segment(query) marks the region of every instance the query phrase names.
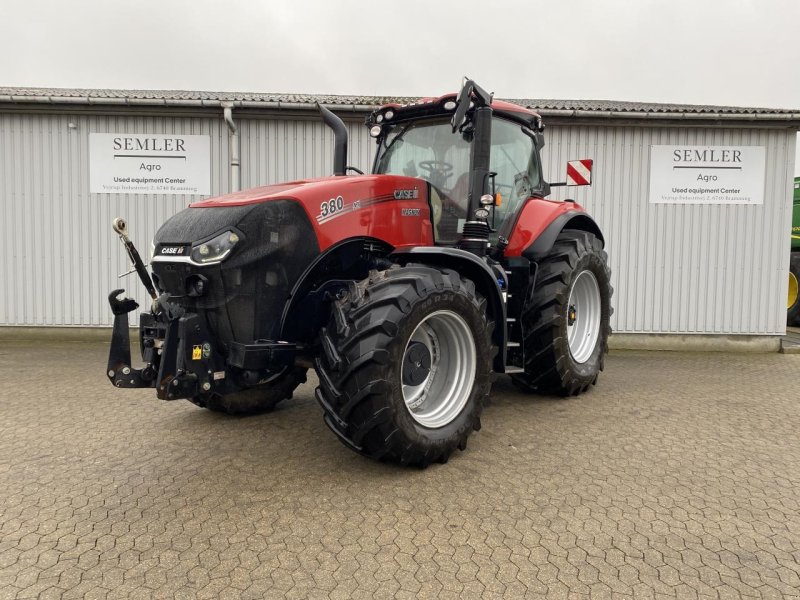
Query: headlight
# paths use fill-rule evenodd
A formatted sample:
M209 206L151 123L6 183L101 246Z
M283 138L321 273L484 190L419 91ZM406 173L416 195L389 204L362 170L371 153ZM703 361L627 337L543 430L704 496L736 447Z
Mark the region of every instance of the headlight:
M232 231L227 231L219 235L208 241L196 244L192 246L191 257L194 262L204 264L219 262L226 258L233 250L236 245L240 240L240 235Z

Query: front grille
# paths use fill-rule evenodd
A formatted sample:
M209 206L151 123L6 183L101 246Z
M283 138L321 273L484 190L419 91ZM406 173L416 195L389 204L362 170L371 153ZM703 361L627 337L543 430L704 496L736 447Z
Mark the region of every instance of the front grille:
M188 244L211 237L233 226L243 233L244 239L227 259L216 265L199 266L184 262L157 262L152 266L162 289L171 295L171 300L189 311L205 315L210 329L224 344L233 341L249 343L259 339L274 340L278 336L282 311L293 287L306 268L320 252L311 224L301 205L290 200L276 200L245 207L188 208L176 215L163 226L156 236L156 244ZM201 297L188 296L187 281L198 274L208 279ZM230 219L222 218L227 213Z

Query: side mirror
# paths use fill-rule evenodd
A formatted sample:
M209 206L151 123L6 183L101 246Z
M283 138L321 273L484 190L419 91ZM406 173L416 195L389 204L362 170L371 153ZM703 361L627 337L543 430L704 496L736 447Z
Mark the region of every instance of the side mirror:
M592 176L593 160L591 159L570 161L567 163L566 184L568 186L582 186L591 185Z

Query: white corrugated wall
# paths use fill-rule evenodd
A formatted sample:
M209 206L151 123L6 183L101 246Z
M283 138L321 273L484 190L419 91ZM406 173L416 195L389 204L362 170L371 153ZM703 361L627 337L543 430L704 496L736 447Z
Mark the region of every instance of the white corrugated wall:
M782 334L785 330L795 139L794 130L667 127L566 126L549 128L543 158L549 181L564 181L566 161L579 158L594 158L593 186L577 188L555 188L554 198L571 197L586 207L600 225L606 239L614 289L612 327L618 332L733 334ZM649 203L649 158L651 145L727 145L763 146L767 149L764 205L678 205Z
M0 276L4 283L0 298L0 319L4 325L108 325L113 320L105 297L115 287L140 288L131 276L120 282L116 275L128 269L124 251L109 226L115 216L125 216L131 222L132 238L145 258L149 254L150 238L158 224L192 200L187 196L89 194L89 132L176 133L211 135L211 187L215 191L227 186L227 170L220 155L220 138L227 156L227 132L220 120L212 119L37 114L33 115L0 114L0 185L3 207L3 255L0 259ZM142 291L136 297L141 303L147 296Z
M162 222L201 196L185 195L123 194L89 194L89 132L111 132L209 135L211 139L211 195L227 192L229 177L228 130L221 118L209 117L196 118L27 114L0 114L0 200L2 204L0 230L0 325L88 326L109 325L114 321L106 299L112 289L123 288L144 307L149 306L147 295L134 273L120 280L117 276L129 269L129 261L110 225L114 217L123 216L128 220L131 237L145 260L149 255L151 238ZM240 128L242 187L330 174L332 168L333 134L319 119L236 119ZM373 147L360 119L347 121L350 132L350 165L369 170ZM139 322L135 313L130 322Z
M264 119L238 119L241 141L242 189L255 186L312 177L318 177L331 174L333 165L334 137L331 129L325 126L319 117L312 117L306 120ZM368 136L362 119L346 121L349 133L348 166L355 166L365 172L369 172L374 154L374 140Z
M590 188L570 188L568 194L589 209L605 233L613 274L615 314L611 326L618 332L752 334L781 334L784 328L795 132L791 130L626 126L549 126L543 158L549 181L562 180L567 159L595 158L594 185ZM228 190L228 133L222 119L212 116L195 118L34 114L0 114L0 199L2 206L0 273L0 325L109 325L112 319L105 295L115 287L126 287L143 304L147 297L133 275L118 281L117 274L127 269L127 259L109 225L114 216L126 216L133 238L143 255L149 254L149 241L160 223L198 197L190 196L89 194L88 133L97 132L203 134L211 136L211 188L214 195ZM761 206L656 205L648 203L649 149L652 144L765 145L767 160L765 203ZM242 188L331 173L333 134L316 118L247 118L234 114L240 129ZM375 148L359 118L348 122L351 140L348 164L369 170ZM553 197L563 197L566 190L557 187Z

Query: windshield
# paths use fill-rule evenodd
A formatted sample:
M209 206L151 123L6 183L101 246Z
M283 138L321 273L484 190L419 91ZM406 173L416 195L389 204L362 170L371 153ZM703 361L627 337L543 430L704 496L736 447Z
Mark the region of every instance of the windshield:
M449 120L437 119L398 124L383 140L375 170L376 174L394 174L420 178L430 183L433 188L431 201L437 238L437 242L449 243L456 240L466 218L469 187L470 144L460 133L453 133ZM501 194L501 204L496 210L495 228L500 229L506 218L515 215L521 204L541 185L540 170L533 140L525 133L520 125L495 117L492 123L492 140L490 168L496 174L494 182L496 191Z
M454 192L463 186L463 194L467 193L470 147L460 134L453 134L449 122L445 120L413 122L395 127L386 137L380 158L375 172L382 174L388 173L422 178L446 193Z

